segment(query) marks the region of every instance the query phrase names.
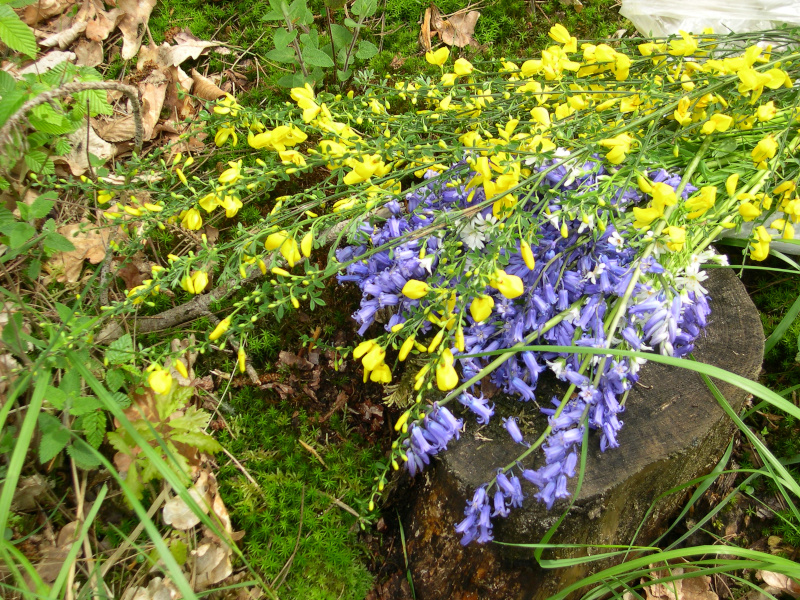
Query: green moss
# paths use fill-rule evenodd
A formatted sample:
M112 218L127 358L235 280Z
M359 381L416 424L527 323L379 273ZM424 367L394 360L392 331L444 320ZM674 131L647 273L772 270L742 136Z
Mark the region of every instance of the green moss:
M258 485L254 486L232 465L221 467L218 478L222 494L236 527L246 531L243 543L247 559L267 581L273 580L294 553L285 583L280 592L281 598L362 599L371 585L372 578L364 564L365 551L358 542L356 518L332 502L335 497L363 514L378 455L374 448L366 447L364 441L351 432L344 437L341 419L332 418L326 438L307 413L286 402L271 404L251 388L244 388L230 401L237 412L230 425L236 436L222 436L222 441L233 455L238 456ZM313 446L325 462L324 468L297 440Z

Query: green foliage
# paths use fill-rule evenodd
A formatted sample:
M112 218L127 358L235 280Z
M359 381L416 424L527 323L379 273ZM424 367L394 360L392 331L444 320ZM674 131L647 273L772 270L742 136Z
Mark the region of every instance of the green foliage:
M231 420L231 434L222 438L228 449L242 461L258 485L254 486L232 465L222 467L218 478L222 495L231 512L235 527L246 529L243 542L246 554L253 565L268 581L275 578L294 551L302 516L300 540L284 586L279 592L281 599L328 599L347 598L362 600L371 583L371 577L363 564L364 552L357 539L354 516L333 503L334 497L363 514L378 452L365 444L358 436L346 434L340 415L333 415L330 425L333 429L326 437L303 410L298 413L295 405L284 402L264 408L265 400L250 389L243 389L231 400L238 415ZM298 440L302 440L315 448L325 462L325 468L307 451L303 449Z
M285 87L301 87L307 83L313 87L320 84L324 77L324 69L334 68L338 81L345 82L351 78L354 58L364 61L369 60L378 53L378 48L371 42L358 38L366 20L374 15L377 9L377 0L355 0L350 11L359 19L344 18L344 26L331 22L332 9L327 9L328 40L321 39L319 31L315 28L313 15L309 9L305 0L294 0L290 5L284 0L270 0L270 10L262 17L266 21L283 22L273 32L274 49L264 55L267 59L280 63L294 65L295 71L278 79L278 85Z
M23 53L33 58L37 53L37 46L33 31L18 17L9 4L4 3L0 5L0 41L12 49Z
M185 447L208 453L220 452L221 447L215 439L204 431L212 416L206 411L187 404L193 395L195 388L179 386L173 382L169 391L165 394L156 394L139 403L139 408L144 411L141 418L132 422L133 427L145 441L156 449L159 456L176 467L176 473L188 481L190 456ZM137 498L141 498L144 485L160 475L151 459L143 453L136 450L138 445L126 427L120 427L116 431L108 433L108 440L116 450L135 457L128 470L126 482Z

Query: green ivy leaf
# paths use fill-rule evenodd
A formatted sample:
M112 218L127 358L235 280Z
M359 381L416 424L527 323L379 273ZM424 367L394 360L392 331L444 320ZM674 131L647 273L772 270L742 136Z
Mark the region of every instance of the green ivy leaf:
M10 6L6 5L0 5L0 40L13 50L23 53L33 58L37 53L37 45L33 31L19 18Z
M68 430L64 428L60 420L49 414L44 412L39 414L38 420L41 437L39 449L39 459L42 464L48 462L58 455L66 446L70 439L70 434Z

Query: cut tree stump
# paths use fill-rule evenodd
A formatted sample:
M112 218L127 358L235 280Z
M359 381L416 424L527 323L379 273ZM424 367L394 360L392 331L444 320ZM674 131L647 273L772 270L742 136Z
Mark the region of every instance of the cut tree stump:
M654 540L690 490L661 499L648 515L653 502L668 490L710 472L721 457L735 429L697 373L650 362L640 372L640 382L629 395L619 447L600 453L597 432L590 433L586 472L579 496L551 543L629 544L645 545ZM501 417L527 409L533 426L527 437L532 440L545 426L532 405L495 397L496 411L491 424L479 432L473 415L464 414L467 432L412 482L406 514L401 516L406 534L409 562L417 600L444 600L543 599L610 563L606 561L556 570L540 569L531 550L495 544L461 546L453 525L463 519L464 508L476 487L492 479L498 466L510 464L524 448L514 443L500 425ZM706 285L711 299L710 324L695 346L695 359L753 379L760 371L765 342L759 315L739 279L728 269L711 269ZM569 504L560 500L550 512L533 498L534 487L522 480L526 499L523 508L513 510L507 519L495 518L494 540L512 543L537 543ZM735 411L739 411L749 394L723 380L715 382ZM571 550L545 556L563 558L587 553ZM540 390L536 397L545 403L556 390Z

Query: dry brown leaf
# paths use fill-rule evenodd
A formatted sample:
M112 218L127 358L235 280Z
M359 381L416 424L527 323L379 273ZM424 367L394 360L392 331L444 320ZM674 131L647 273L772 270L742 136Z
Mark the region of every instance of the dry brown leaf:
M83 37L74 48L77 59L76 64L83 66L93 67L102 64L103 60L103 45L98 41L93 41Z
M40 74L50 70L65 61L73 62L76 58L76 54L68 51L58 51L54 50L49 52L33 63L18 71L18 75L35 74Z
M151 13L156 4L157 0L117 0L117 6L124 14L118 25L123 35L123 45L121 53L121 57L125 60L129 60L133 58L139 50L144 33Z
M89 168L89 161L87 153L87 125L84 124L83 127L68 135L68 139L72 144L72 149L69 154L53 159L57 163L66 163L69 167L73 175L79 176L86 172ZM88 152L103 161L105 161L115 156L117 151L115 146L107 142L98 136L93 127L89 129L89 143Z
M63 50L70 46L86 29L87 25L86 21L80 20L76 20L70 27L58 33L52 35L40 41L40 45L48 48L57 46Z
M473 36L477 20L481 13L477 11L470 11L468 12L456 13L443 22L441 28L438 29L441 39L445 44L462 48L468 45L478 46L479 45Z
M642 578L642 582L647 600L718 600L718 596L711 588L711 578L703 575L675 579L671 581L662 582L648 585L650 580L667 578L671 576L676 577L698 570L693 568L686 568L678 566L668 569L653 570L650 574L650 579ZM655 568L655 564L650 567Z
M12 501L11 510L17 512L34 510L40 505L41 501L46 499L46 494L50 489L50 485L46 478L38 473L31 476L22 478L15 489Z
M54 543L50 543L40 548L41 559L36 565L36 571L45 583L50 584L54 582L58 576L62 568L71 546L76 538L78 522L74 521L64 526L59 533Z
M175 496L166 502L162 511L163 521L167 524L179 530L186 531L196 526L201 520L199 516L193 512L180 496ZM203 470L197 480L189 491L189 494L202 509L204 514L207 514L210 508L211 500L209 496L209 471Z
M191 74L194 84L194 94L204 100L213 101L225 95L225 92L221 89L209 79L200 74L194 69L192 69Z
M94 15L88 21L85 36L88 40L97 42L105 40L116 27L124 15L123 11L118 8L114 8L110 11L106 11L102 0L93 0Z
M290 352L284 351L279 352L279 357L278 364L296 368L305 371L315 368L313 364L304 358Z
M779 573L768 571L758 571L757 576L763 580L768 586L775 588L782 593L786 593L794 598L800 598L800 584L798 581L787 576Z
M192 558L196 575L196 590L201 591L221 581L231 575L232 571L231 558L231 550L226 546L222 544L214 542L202 543L197 549L192 551Z
M205 52L210 48L218 45L218 42L208 41L202 41L192 36L184 35L185 41L175 45L162 44L161 48L160 59L162 65L179 67L182 63L190 58L196 60Z
M179 592L172 582L169 578L154 577L149 583L147 587L135 586L129 587L123 595L121 600L175 600L181 597Z
M116 143L131 140L135 137L135 119L131 114L123 117L113 119L101 118L92 119L92 124L98 136L108 142L112 142Z
M574 7L575 12L579 13L583 11L584 6L580 0L560 0L562 5L567 7L571 6Z
M419 42L425 52L429 52L432 50L431 33L431 12L433 7L428 7L424 12L421 29L419 37Z
M159 120L165 97L170 82L163 72L157 71L153 71L146 79L139 84L140 94L142 102L142 123L144 131L143 138L146 142L154 137L154 130Z
M46 266L52 273L58 273L57 280L61 282L75 283L79 280L84 260L97 264L105 258L110 234L108 229L97 228L84 219L79 223L69 224L58 229L58 233L64 236L74 245L75 249L69 252L62 252L55 255L47 261Z
M21 17L27 25L32 26L42 20L46 20L61 14L74 4L76 0L39 0L33 4L26 6Z

